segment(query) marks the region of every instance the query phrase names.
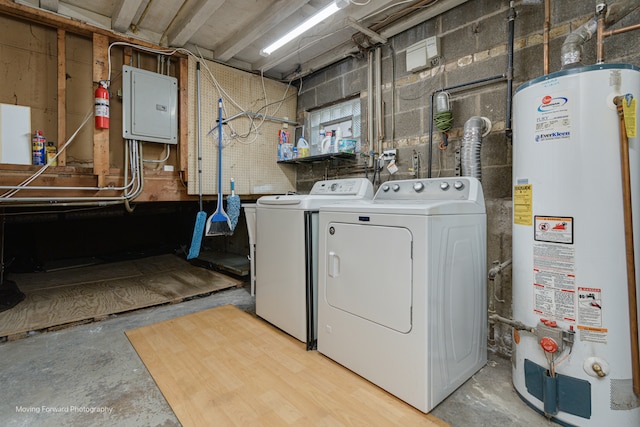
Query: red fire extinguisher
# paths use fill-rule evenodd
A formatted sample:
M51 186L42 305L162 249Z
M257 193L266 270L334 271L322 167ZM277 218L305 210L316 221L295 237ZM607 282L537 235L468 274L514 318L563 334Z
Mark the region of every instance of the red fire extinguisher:
M103 80L98 83L98 86L95 92L95 127L99 129L109 129L109 95L107 81Z

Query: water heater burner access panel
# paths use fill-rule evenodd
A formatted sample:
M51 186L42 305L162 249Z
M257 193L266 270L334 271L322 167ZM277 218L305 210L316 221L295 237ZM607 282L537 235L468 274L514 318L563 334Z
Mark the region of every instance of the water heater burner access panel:
M176 78L129 66L123 66L122 72L123 76L123 138L136 140L169 144L177 144L177 101L178 87Z

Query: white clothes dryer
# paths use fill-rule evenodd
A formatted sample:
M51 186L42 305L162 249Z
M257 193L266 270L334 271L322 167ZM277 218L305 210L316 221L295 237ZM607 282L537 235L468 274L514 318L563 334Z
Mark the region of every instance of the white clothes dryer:
M351 178L320 181L315 183L309 194L291 194L260 197L256 204L256 239L255 246L256 314L260 317L301 341L306 342L308 350L316 348L317 314L318 211L321 206L343 200L372 199L374 191L371 182L364 178Z
M487 359L486 276L486 215L482 189L479 180L469 177L394 181L381 185L372 201L348 202L321 207L319 216L318 351L424 412L428 412L485 365Z

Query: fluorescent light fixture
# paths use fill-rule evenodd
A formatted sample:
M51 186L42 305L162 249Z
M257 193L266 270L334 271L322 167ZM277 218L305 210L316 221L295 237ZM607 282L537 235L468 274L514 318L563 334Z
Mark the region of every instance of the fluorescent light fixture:
M264 56L268 56L273 52L305 32L341 9L334 1L314 15L273 43L260 51L260 54Z

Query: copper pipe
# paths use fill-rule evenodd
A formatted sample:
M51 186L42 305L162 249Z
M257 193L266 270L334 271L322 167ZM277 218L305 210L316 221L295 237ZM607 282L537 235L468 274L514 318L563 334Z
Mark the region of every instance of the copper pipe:
M603 37L604 29L604 15L600 14L597 21L596 44L596 64L602 64L604 61L604 35Z
M550 0L545 0L544 6L545 10L545 16L543 38L543 67L544 75L547 75L549 72L549 55L550 21Z
M636 30L640 29L640 23L621 28L605 32L604 31L602 36L607 37L620 34L627 32Z
M629 161L629 143L624 121L623 103L625 100L625 96L618 96L614 98L620 122L620 139L622 180L625 238L628 293L630 337L631 343L631 361L632 369L633 391L636 395L640 395L640 351L638 339L638 322L634 244L632 215L630 170Z

